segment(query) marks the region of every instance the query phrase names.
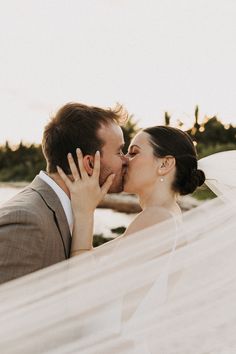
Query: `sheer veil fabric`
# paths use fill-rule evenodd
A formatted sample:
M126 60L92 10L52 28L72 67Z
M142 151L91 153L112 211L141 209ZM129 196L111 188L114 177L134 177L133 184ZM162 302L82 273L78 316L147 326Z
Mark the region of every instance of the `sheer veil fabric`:
M91 253L84 254L43 270L5 284L0 287L0 353L51 353L116 354L120 353L141 354L231 354L236 353L236 211L236 150L215 154L199 161L199 165L206 173L208 186L219 196L184 214L182 220L175 218L127 237L119 238L100 247Z

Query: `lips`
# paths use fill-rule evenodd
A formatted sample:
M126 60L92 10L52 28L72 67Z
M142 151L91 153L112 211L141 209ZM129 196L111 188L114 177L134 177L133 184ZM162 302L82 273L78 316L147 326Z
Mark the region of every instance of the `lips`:
M128 179L128 174L127 171L123 177L123 180L126 182Z
M127 168L124 168L122 174L123 178L127 173Z

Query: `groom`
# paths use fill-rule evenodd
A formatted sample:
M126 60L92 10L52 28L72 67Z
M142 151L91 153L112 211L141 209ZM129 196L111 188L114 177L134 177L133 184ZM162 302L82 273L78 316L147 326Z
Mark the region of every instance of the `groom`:
M124 139L120 124L126 120L127 114L121 106L111 109L104 109L76 103L68 103L60 109L44 129L42 145L43 151L47 164L47 172L41 171L35 178L31 184L0 208L0 284L38 270L69 258L73 220L69 192L57 172L56 166L58 165L70 176L70 172L67 160L67 155L70 151L76 161L76 148L80 147L84 156L84 166L88 173L92 172L93 164L93 158L96 151L100 149L101 157L101 165L100 184L102 184L111 173L115 173L115 178L109 192L121 192L123 188L123 178L127 163L122 151L124 144Z

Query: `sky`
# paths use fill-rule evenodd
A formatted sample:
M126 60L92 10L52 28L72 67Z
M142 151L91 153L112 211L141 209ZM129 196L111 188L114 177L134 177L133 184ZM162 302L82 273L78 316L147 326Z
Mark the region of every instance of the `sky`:
M200 122L206 116L216 115L225 123L236 124L236 0L230 0L39 0L0 0L0 145L7 140L14 144L22 140L26 143L40 143L44 126L52 115L65 103L73 101L104 107L114 106L118 102L124 105L141 127L163 124L165 111L169 112L173 126L179 118L188 128L192 125L195 106L199 104Z

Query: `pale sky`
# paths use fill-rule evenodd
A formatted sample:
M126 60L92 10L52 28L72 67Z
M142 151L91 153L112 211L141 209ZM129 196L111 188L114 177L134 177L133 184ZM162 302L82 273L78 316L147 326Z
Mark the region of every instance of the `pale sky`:
M8 140L14 143L22 141L40 143L43 129L49 118L60 106L69 101L76 101L104 107L112 106L117 102L124 104L128 110L139 122L139 126L144 127L163 123L164 110L172 114L172 122L181 119L188 126L192 125L195 105L200 106L200 120L206 115L217 115L226 123L236 123L236 0L4 0L0 0L0 109L1 117L0 144Z

